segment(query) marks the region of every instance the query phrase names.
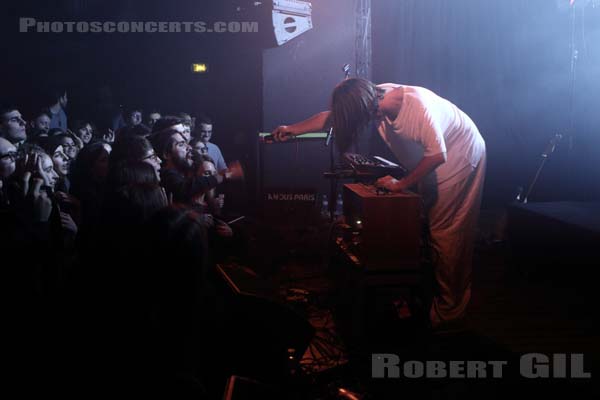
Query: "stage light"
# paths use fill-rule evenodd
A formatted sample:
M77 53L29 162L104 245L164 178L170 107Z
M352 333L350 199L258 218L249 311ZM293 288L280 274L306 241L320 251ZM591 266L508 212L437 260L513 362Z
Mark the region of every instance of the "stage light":
M309 30L312 29L312 6L310 2L298 0L273 0L272 19L276 41L279 46Z
M208 71L208 65L205 63L194 63L191 65L191 69L192 73L207 73Z

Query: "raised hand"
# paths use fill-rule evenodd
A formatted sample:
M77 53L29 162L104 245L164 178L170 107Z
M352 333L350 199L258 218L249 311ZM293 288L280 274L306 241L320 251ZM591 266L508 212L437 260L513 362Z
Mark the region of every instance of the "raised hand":
M67 129L67 132L74 141L76 146L80 151L84 146L84 144L80 137L73 133L71 130Z
M47 187L54 187L53 178L50 173L45 172L43 168L42 161L42 157L37 156L37 154L35 155L36 159L35 164L36 165L35 169L35 173L34 177L43 179L43 185Z
M73 234L77 234L78 230L77 226L73 219L72 219L71 215L65 212L60 212L60 215L61 225L63 229L72 232Z
M103 139L107 142L109 143L113 143L115 139L115 132L111 129L109 128L106 134L103 135Z
M30 196L31 195L33 199L33 211L34 221L39 222L46 222L49 220L52 210L52 202L48 194L45 190L40 190L43 184L43 180L39 178L34 178L32 183Z
M234 161L230 163L229 162L229 167L226 171L225 174L225 178L231 180L240 180L244 179L244 172L242 167L239 161Z

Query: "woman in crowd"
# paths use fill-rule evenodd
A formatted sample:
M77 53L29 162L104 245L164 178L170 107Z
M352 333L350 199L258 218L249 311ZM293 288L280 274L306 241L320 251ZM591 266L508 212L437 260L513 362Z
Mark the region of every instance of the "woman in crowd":
M130 135L119 138L114 144L111 156L111 164L114 169L118 169L120 164L127 162L144 162L151 166L155 172L156 177L159 182L160 178L160 170L162 162L161 160L155 152L151 144L145 137L136 135Z
M79 120L74 123L73 130L74 134L81 140L84 146L90 144L93 137L93 129L90 123L86 121Z
M71 173L72 187L71 194L80 201L82 210L81 221L82 228L86 229L97 224L99 219L101 209L104 196L105 187L109 166L109 153L106 148L104 143L98 142L85 146L80 152L77 159L73 164Z
M59 179L54 190L69 193L70 189L70 183L69 176L71 159L66 153L67 150L62 145L63 141L71 141L68 143L72 143L72 139L63 133L51 136L40 142L43 149L51 158L54 166L54 169L59 176Z

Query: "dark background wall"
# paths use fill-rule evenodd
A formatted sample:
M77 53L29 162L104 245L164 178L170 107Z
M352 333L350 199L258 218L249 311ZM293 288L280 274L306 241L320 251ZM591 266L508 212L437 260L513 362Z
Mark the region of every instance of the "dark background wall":
M566 136L545 168L531 200L600 199L600 39L600 8L589 1L577 1L572 14L567 0L515 0L493 1L460 0L450 1L418 0L373 0L373 79L377 82L396 82L427 87L449 99L470 115L479 127L487 143L488 155L488 170L484 200L486 205L498 205L511 200L517 186L528 183L537 167L540 155L553 134L560 133ZM571 43L579 50L575 71L575 84L571 90ZM573 96L573 111L574 129L570 130L571 112L571 92Z

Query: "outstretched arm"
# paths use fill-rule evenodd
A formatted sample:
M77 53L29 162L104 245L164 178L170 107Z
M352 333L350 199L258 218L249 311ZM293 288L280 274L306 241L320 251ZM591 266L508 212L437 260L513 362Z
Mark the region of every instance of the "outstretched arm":
M283 125L274 129L272 133L276 141L284 141L292 136L296 136L305 133L322 131L325 127L326 123L330 116L330 111L324 111L314 115L307 119L291 125Z
M376 185L387 189L393 192L399 192L408 188L416 184L427 175L436 169L437 167L446 162L446 153L439 153L435 155L423 157L412 172L402 179L398 180L390 176L388 176L378 179Z

